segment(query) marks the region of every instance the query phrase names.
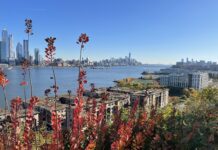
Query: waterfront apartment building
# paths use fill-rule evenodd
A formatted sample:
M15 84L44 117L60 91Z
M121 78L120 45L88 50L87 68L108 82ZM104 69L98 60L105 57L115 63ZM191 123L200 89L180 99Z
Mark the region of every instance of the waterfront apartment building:
M168 86L172 87L176 87L185 88L189 86L188 80L188 76L185 74L172 74L168 75L165 75L160 77L160 85L163 86L168 87Z
M169 90L165 88L163 89L151 89L139 91L135 92L131 94L131 101L133 106L133 102L138 99L139 101L139 106L143 108L143 107L146 108L150 109L151 107L152 106L157 109L157 108L161 108L166 106L168 104L169 100Z
M122 93L129 94L130 96L130 102L132 106L134 102L134 101L138 99L139 101L139 106L141 107L148 108L148 109L152 107L150 106L154 106L156 108L161 108L167 105L169 101L168 102L169 96L169 89L165 88L150 89L146 90L137 91L129 89L123 89L119 87L112 87L108 89L108 91Z
M52 111L53 113L55 104L54 99L52 100L41 100L35 105L34 109L39 112L39 123L40 125L44 123L42 122L46 122L46 124L50 127L51 127ZM56 111L62 122L62 127L64 126L64 122L66 118L66 109L67 105L58 103L56 103Z
M170 87L187 88L193 88L199 90L204 88L208 86L209 84L209 78L208 73L202 72L192 72L194 73L189 73L173 74L165 75L160 77L160 85L166 87Z
M5 110L0 108L0 130L1 130L3 126L6 122L11 123L11 115L10 111L6 111L6 115L5 112ZM26 111L23 108L19 109L19 110L17 114L17 120L18 118L21 123L25 123L26 115ZM36 127L39 126L39 112L34 110L33 113L33 122L32 127Z
M193 73L188 75L189 79L189 86L195 89L202 89L208 86L209 84L209 78L208 73L201 73L195 72L197 73Z

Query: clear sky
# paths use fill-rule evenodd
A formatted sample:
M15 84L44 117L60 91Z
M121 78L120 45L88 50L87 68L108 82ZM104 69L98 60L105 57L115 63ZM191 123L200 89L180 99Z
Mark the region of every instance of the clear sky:
M31 18L33 21L33 30L34 34L31 38L31 52L33 55L33 48L40 48L42 54L44 54L44 49L46 46L44 39L49 36L53 36L57 37L56 43L57 51L57 56L66 59L78 58L79 52L79 48L76 41L80 33L84 32L88 34L90 38L90 42L86 45L84 57L88 57L94 60L98 60L113 57L125 57L130 51L133 57L145 63L158 63L171 64L182 58L190 57L189 58L218 61L218 0L0 0L0 29L6 28L14 36L15 48L17 42L22 40L27 37L24 33L24 22L25 18Z

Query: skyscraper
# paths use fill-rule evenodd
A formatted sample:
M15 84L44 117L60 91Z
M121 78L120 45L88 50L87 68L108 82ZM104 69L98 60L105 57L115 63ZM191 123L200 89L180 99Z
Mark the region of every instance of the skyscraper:
M17 60L20 61L24 58L24 54L22 44L19 42L18 41L16 48L16 52Z
M131 53L129 51L129 65L131 65Z
M2 46L2 41L0 41L0 64L1 62L1 55L2 49L1 51L2 47L1 44Z
M9 53L8 59L8 63L11 65L15 65L15 53L13 49L13 37L11 33L8 37L8 55Z
M2 30L2 36L1 51L1 61L4 62L8 62L9 54L9 46L8 37L8 33L6 29Z
M13 37L11 33L8 38L8 42L9 56L9 60L14 59L15 59L14 56L15 58L13 50Z
M37 48L35 48L34 55L35 55L35 59L34 63L35 65L39 65L40 63L39 49Z
M29 49L28 40L23 40L23 45L24 57L25 59L29 59Z

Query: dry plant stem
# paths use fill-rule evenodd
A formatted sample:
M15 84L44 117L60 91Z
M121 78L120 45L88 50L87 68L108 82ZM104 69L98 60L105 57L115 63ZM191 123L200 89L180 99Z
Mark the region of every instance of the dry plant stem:
M80 74L82 66L82 62L81 64L82 58L82 54L83 46L83 42L82 42L80 50L80 55L79 68L79 77L78 75L79 79L78 82L79 80L79 84L80 84L81 79L80 78ZM79 85L79 90L80 91L81 90ZM80 95L78 96L80 97ZM79 99L80 102L80 98Z
M31 75L30 68L28 68L28 72L30 84L30 92L31 98L33 96L33 92L32 83ZM28 49L29 47L29 38L30 40L29 36L29 32L28 35ZM29 62L30 64L30 58L28 58Z
M27 99L26 92L26 87L24 86L23 88L24 96L25 108L24 106L25 114L25 122L26 120L26 113L27 115L26 108ZM26 78L26 71L24 70L23 79L25 82Z
M83 43L82 44L80 50L80 55L79 68L79 74L81 70L81 65L82 55Z
M29 67L28 72L30 84L30 92L31 98L33 96L32 83L31 74L30 69Z
M80 74L82 66L81 60L82 58L82 53L83 45L83 41L80 49L80 55L79 68L79 96L78 94L79 100L79 104L81 100L81 96L82 96L80 91L81 91L80 87L81 89L80 84L81 81ZM80 130L80 125L79 127L79 132Z
M83 46L83 42L80 49L80 54L79 67L79 77L78 75L79 79L78 81L80 82L81 78L80 80L80 74L82 66L81 62L82 58L82 51L83 47L82 49ZM79 92L80 90L80 85L79 87ZM80 99L79 100L80 102Z
M54 86L56 87L54 87L55 101L55 108L56 120L56 126L58 126L58 122L57 121L58 121L57 114L57 84L56 77L54 69L53 60L53 58L51 58L52 65L52 69L54 81ZM58 139L56 139L57 141L57 147L59 147L59 143ZM59 132L58 134L60 134Z
M7 119L7 115L8 105L7 100L6 91L4 87L3 89L4 96L5 104L5 119ZM3 141L4 139L4 144L5 146L4 145L5 150L6 150L6 148L8 144L7 141L9 140L7 140L5 135L7 134L7 129L2 131L5 131L3 132L4 136Z
M28 73L30 85L30 94L32 98L33 96L33 89L31 75L30 68L28 68ZM28 49L30 47L29 45L30 41L29 43L30 37L29 39L30 33L28 33ZM37 144L36 141L37 143L36 138L36 134L35 136L35 140L36 150L39 148L37 148ZM29 59L29 63L32 63L30 61L30 57ZM36 126L35 125L35 127L36 127Z
M7 113L8 107L7 96L5 88L3 88L3 91L5 103L5 120L7 117Z
M46 112L46 128L45 132L48 132L47 131L47 110ZM47 133L46 133L45 144L47 145L47 149L48 149L47 140ZM47 100L49 100L48 96L47 95Z

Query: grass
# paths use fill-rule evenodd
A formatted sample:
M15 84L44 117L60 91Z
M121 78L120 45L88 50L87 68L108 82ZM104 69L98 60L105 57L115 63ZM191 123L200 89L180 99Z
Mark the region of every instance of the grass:
M119 80L118 82L118 86L121 87L126 87L132 89L139 90L143 90L149 88L155 88L159 87L159 85L157 81L150 79L141 79L131 78L127 78L125 79Z

